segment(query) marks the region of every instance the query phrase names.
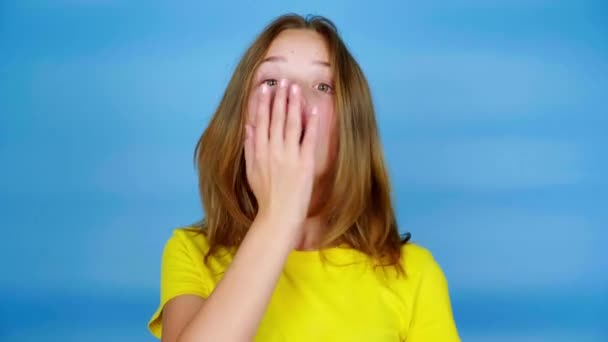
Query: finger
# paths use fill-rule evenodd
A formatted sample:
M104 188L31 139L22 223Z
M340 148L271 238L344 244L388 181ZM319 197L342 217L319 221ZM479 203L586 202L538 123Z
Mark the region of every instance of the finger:
M283 145L284 137L285 114L286 110L287 90L288 81L285 79L281 79L278 89L274 97L272 111L271 116L270 139L270 143L274 146L279 147Z
M319 129L319 121L320 121L317 107L313 107L309 118L306 127L301 147L301 156L311 161L314 160L314 154L317 142L317 138Z
M251 178L253 168L255 159L254 157L255 153L254 139L253 128L250 124L245 124L245 133L244 150L246 169L247 177Z
M259 157L266 153L268 147L269 117L270 88L264 83L259 91L260 91L258 98L257 109L255 115L255 139L254 143L255 149L255 155Z
M298 150L303 127L302 128L301 109L301 88L296 84L292 84L289 89L289 98L288 111L286 120L287 120L285 127L285 137L286 145L295 151Z

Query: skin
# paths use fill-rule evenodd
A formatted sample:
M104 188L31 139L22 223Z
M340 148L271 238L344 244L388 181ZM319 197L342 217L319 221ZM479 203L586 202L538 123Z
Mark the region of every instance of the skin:
M303 249L313 248L323 229L320 218L314 215L314 208L322 191L323 179L336 153L335 117L333 102L333 76L327 62L329 58L327 48L322 37L312 31L298 30L285 30L273 41L263 63L256 71L252 88L246 127L245 152L248 180L259 204L258 214L225 274L207 300L191 295L178 296L167 303L163 312L163 342L214 341L249 341L253 339L275 287L288 255L294 248Z
M256 71L252 86L252 90L264 83L269 86L274 94L281 79L288 79L290 83L298 84L301 88L304 105L302 109L302 120L305 126L307 119L314 107L318 110L320 117L318 139L318 143L315 150L315 175L318 179L329 169L329 161L336 155L336 146L334 102L334 82L333 73L328 62L329 54L323 37L317 33L309 30L284 30L276 37L270 46L262 63ZM249 100L250 110L249 123L255 125L254 114L255 97L251 96Z
M252 85L252 91L263 84L269 85L272 94L276 93L280 80L287 79L290 84L297 84L301 88L302 110L302 122L304 129L312 111L316 110L319 115L319 123L318 140L315 150L315 181L312 198L307 217L305 221L300 239L295 246L297 250L308 250L315 249L324 229L321 217L316 215L322 201L324 184L329 181L327 173L337 153L336 120L334 106L334 77L329 61L329 53L324 38L314 31L293 29L283 31L271 44L260 66L256 71ZM249 98L249 113L248 122L255 129L255 111L256 99L254 95Z

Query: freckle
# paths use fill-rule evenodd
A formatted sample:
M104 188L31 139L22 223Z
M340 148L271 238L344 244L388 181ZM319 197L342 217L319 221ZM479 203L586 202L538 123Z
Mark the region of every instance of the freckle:
M296 52L294 50L290 50L290 53L293 54Z

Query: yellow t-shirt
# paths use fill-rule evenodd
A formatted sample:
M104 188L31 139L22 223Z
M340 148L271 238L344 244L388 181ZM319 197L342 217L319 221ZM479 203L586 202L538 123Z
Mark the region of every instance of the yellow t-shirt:
M403 265L408 276L398 275L394 268L373 267L370 258L355 249L336 247L324 250L327 260L323 262L318 251L291 251L254 340L264 342L285 341L289 342L308 341L359 341L456 342L460 341L453 318L446 279L441 269L427 249L408 242L403 248ZM162 309L169 300L179 295L190 294L205 298L209 296L232 259L232 254L227 251L209 259L210 265L206 267L202 260L209 247L205 236L192 228L175 229L172 237L167 242L162 256L160 305L148 323L148 328L155 337L160 338L162 330Z

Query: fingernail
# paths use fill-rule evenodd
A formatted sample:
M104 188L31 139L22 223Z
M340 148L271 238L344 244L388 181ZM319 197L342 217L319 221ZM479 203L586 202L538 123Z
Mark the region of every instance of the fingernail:
M317 107L313 107L311 111L311 115L313 115L313 116L318 114L318 110Z
M268 87L265 83L263 86L262 84L261 91L264 95L265 94L268 92Z
M298 84L292 84L291 88L291 92L294 96L295 95L298 93L299 89L300 88L296 85Z
M287 86L288 82L288 80L286 79L281 79L280 82L280 87L285 88Z

